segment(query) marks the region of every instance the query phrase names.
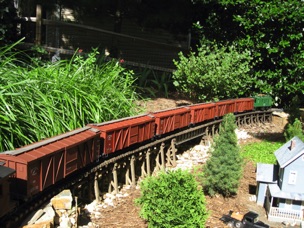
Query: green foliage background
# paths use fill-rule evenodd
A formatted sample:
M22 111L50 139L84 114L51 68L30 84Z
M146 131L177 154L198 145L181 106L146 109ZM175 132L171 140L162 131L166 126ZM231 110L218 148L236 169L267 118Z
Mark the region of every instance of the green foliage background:
M199 30L201 35L201 41L220 43L230 46L231 44L236 45L242 49L249 50L253 58L250 63L253 68L251 72L251 76L254 82L253 87L253 92L270 94L278 97L280 102L288 106L291 98L297 95L303 103L304 85L304 46L303 38L304 18L304 2L297 0L288 0L284 1L270 0L254 0L250 1L238 0L219 0L215 1L201 0L197 0L194 4L207 7L207 15L198 19L199 26L194 27Z

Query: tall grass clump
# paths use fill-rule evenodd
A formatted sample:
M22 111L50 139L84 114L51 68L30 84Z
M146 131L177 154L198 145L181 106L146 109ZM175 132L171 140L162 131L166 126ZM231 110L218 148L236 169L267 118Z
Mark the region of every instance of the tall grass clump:
M89 123L95 122L96 123L127 116L135 115L134 102L137 98L133 84L134 81L132 72L126 70L115 61L98 63L97 57L99 53L95 49L87 56L76 54L70 60L60 61L53 64L49 63L45 64L34 64L38 61L32 61L32 65L28 66L23 62L17 59L16 52L13 52L14 45L0 48L0 151L9 150L49 137L84 126Z

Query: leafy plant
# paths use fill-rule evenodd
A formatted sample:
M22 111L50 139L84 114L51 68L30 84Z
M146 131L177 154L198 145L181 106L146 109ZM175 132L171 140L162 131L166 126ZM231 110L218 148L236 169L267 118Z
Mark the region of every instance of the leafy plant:
M166 173L162 172L157 177L148 177L141 182L141 194L140 198L136 199L136 203L141 206L141 216L148 221L148 227L155 227L205 227L205 223L208 216L204 194L199 188L197 183L192 175L189 172L180 170L174 171L169 171Z
M214 139L214 143L212 147L211 157L207 161L204 167L204 173L205 177L203 182L204 190L212 196L217 193L221 194L226 197L236 194L238 189L239 183L242 173L242 159L239 152L239 148L237 142L237 137L235 133L236 126L235 122L235 118L233 114L229 114L224 116L223 120L220 127L219 135Z
M295 136L299 137L303 142L304 140L304 135L303 133L302 124L300 120L296 118L293 124L288 124L286 129L284 133L286 140L287 141L289 140Z
M299 96L295 95L291 100L291 102L287 102L289 103L286 105L285 111L289 114L288 118L288 122L290 123L294 123L295 120L301 118L301 113L300 108L302 104L301 105L301 101L299 97Z
M192 52L190 53L188 57L180 53L178 61L174 60L174 63L178 69L173 73L174 84L179 91L194 99L205 101L218 100L227 98L243 96L248 94L251 90L244 90L244 88L250 88L252 84L252 81L249 73L252 66L249 64L251 60L251 55L249 51L245 51L239 52L235 46L225 47L219 47L215 44L213 47L202 45L198 50L197 54Z

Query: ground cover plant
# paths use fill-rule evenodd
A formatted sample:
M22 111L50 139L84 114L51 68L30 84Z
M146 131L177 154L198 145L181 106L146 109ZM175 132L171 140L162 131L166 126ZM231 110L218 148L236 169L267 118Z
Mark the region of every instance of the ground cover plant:
M280 148L283 144L283 142L276 142L262 141L260 142L255 142L251 143L241 146L241 153L242 157L254 162L255 163L262 163L275 164L276 160L274 153L276 150Z
M89 123L96 123L128 116L135 114L134 102L137 98L133 84L134 81L132 72L126 70L118 63L114 61L98 63L98 51L93 51L87 56L76 54L69 60L59 61L53 64L51 62L35 64L37 60L30 62L33 63L29 65L19 59L22 54L13 51L14 45L0 48L0 151L9 150L81 127Z

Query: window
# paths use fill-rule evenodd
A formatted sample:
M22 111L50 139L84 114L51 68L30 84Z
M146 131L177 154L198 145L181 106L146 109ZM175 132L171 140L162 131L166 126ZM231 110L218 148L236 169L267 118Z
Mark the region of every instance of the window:
M297 172L295 171L290 171L289 175L288 184L295 184L296 182Z

